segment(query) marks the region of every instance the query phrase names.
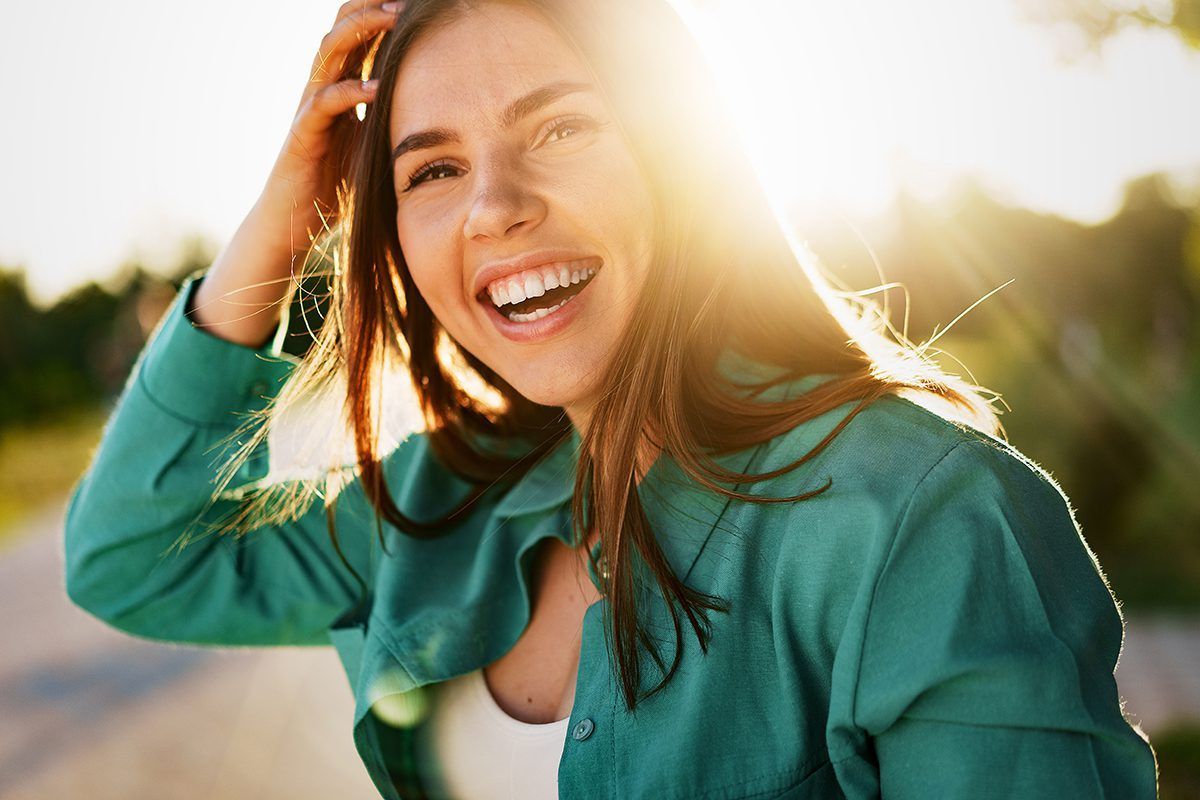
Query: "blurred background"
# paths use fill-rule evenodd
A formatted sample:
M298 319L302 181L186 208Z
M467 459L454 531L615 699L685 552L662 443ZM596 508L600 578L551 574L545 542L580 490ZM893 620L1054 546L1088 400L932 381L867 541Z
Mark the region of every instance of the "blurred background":
M779 211L846 289L884 285L891 321L917 343L934 337L946 367L1002 394L1009 439L1059 480L1128 618L1118 678L1128 717L1146 731L1159 754L1162 798L1200 797L1200 107L1200 3L1195 0L936 0L832 2L741 0L677 1L707 53L754 162ZM9 38L0 54L1 96L7 122L0 139L0 580L0 796L12 798L374 797L350 739L352 698L332 649L195 649L144 642L109 629L71 606L62 590L61 523L67 492L83 470L134 359L185 274L208 264L254 202L287 130L315 49L337 11L337 2L169 4L124 0L102 4L25 4L7 10Z

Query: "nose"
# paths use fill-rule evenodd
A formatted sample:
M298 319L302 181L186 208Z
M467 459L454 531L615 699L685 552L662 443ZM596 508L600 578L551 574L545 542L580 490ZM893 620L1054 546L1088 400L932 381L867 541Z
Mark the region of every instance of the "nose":
M475 181L473 198L464 224L464 235L468 240L502 239L537 226L546 214L545 203L534 190L530 180L512 165L494 162L482 168L477 165L474 171Z

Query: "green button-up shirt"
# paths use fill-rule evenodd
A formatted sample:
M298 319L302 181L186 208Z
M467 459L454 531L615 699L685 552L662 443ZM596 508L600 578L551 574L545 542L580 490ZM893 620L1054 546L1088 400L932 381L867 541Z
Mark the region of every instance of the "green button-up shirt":
M590 606L584 617L575 698L557 775L563 798L854 798L1119 798L1156 797L1156 763L1148 741L1123 718L1113 673L1124 634L1118 607L1059 487L1015 448L891 395L869 404L816 458L776 479L739 487L757 495L794 495L833 483L815 499L776 506L735 502L703 492L666 456L660 457L637 489L670 566L688 585L730 601L730 614L712 613L712 644L704 655L686 625L682 663L672 682L629 714L620 697L604 636L605 599ZM65 529L66 588L73 602L120 630L151 639L217 645L334 645L355 693L354 741L383 798L421 797L412 733L429 717L429 686L491 663L512 648L530 619L531 555L550 536L569 544L569 504L580 437L574 435L509 489L487 492L444 538L424 542L388 529L387 553L379 549L368 504L357 482L341 493L336 514L342 551L368 583L369 601L356 609L360 589L333 550L320 503L295 522L237 537L205 537L171 555L162 555L197 514L214 521L237 507L232 496L207 509L212 477L242 411L262 406L296 365L292 358L223 341L191 325L182 308L202 276L188 280L135 365L90 467L72 493ZM436 461L424 435L414 434L386 458L388 482L403 512L424 520L448 510L470 487ZM817 444L850 410L849 403L749 450L719 459L726 467L764 472L795 460ZM669 665L674 655L673 630L662 599L647 593L643 611ZM240 477L247 484L267 473L267 454L259 451ZM801 393L828 377L814 375L780 387L775 395ZM762 374L760 364L725 360L734 375ZM644 690L662 676L646 658Z

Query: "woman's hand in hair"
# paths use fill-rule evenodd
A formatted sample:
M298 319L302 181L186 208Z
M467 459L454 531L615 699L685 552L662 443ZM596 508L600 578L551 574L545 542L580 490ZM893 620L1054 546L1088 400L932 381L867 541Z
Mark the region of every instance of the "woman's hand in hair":
M285 142L271 171L264 193L265 202L293 211L292 244L298 248L308 247L309 233L321 230L323 215L327 221L336 208L336 185L343 176L340 165L329 157L338 153L334 145L339 126L355 123L350 117L359 103L369 103L374 100L377 81L364 82L359 78L366 45L396 22L403 3L381 3L376 0L349 0L341 6L330 30L324 36L312 63L310 74Z
M332 222L337 200L336 187L343 177L344 164L339 163L339 138L353 131L355 106L374 101L375 87L360 80L363 58L371 41L394 24L404 4L371 0L349 0L341 6L330 30L322 38L287 136L259 199L203 278L188 312L192 322L218 337L254 348L268 342L278 324L280 307L286 299L314 236Z

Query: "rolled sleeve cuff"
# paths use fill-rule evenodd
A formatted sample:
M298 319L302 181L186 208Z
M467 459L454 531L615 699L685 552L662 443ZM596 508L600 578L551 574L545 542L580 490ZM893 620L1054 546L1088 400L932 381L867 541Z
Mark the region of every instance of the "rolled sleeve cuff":
M196 424L238 424L240 414L265 407L278 392L299 361L286 353L276 353L271 343L256 349L220 338L195 325L184 313L194 292L203 280L203 273L194 273L185 280L146 347L138 372L138 382L153 401L175 416Z

